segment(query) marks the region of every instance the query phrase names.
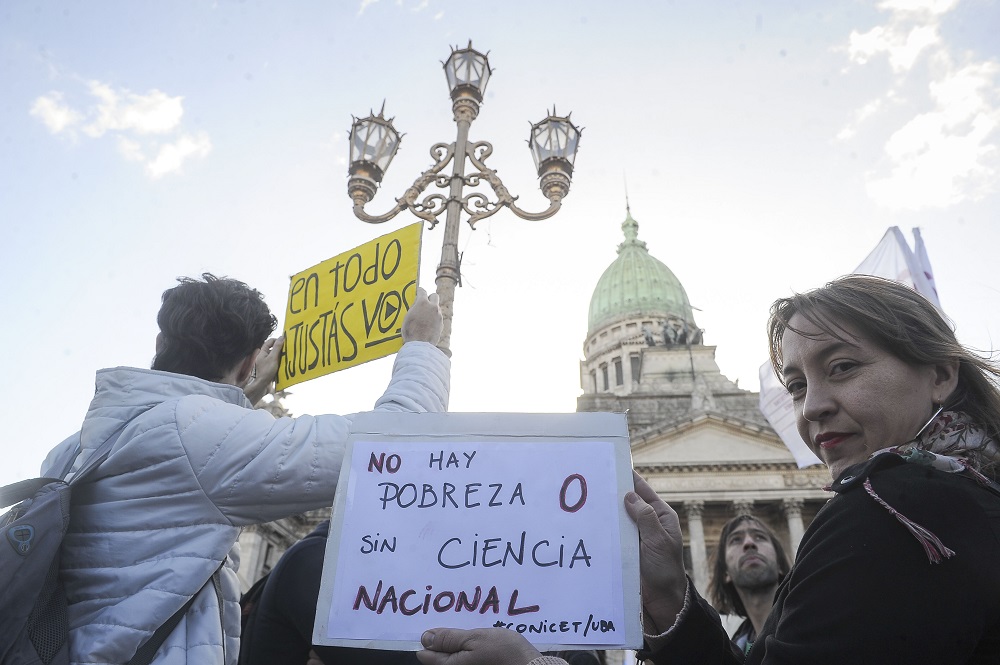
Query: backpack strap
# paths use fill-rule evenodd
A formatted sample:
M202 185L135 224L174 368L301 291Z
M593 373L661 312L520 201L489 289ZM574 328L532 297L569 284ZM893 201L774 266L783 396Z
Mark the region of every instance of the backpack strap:
M69 485L79 481L106 460L109 455L112 448L119 438L129 421L124 421L118 428L107 440L90 455L80 469L74 473L65 474L63 478Z
M153 635L143 644L139 648L126 665L149 665L156 653L167 637L174 629L193 604L196 597L201 590L200 588L186 603L155 631ZM223 565L224 561L202 587L203 590L210 582L214 585L220 608L220 622L222 617L222 609L221 582L217 580ZM225 631L223 627L223 650L225 653Z
M157 651L169 634L170 634L190 608L194 601L197 594L196 593L176 612L163 624L159 627L149 639L145 643L141 645L132 658L128 661L127 665L147 665L151 662Z
M26 500L31 497L39 490L43 487L53 482L59 482L62 480L58 478L43 477L23 480L5 486L0 488L0 507L12 506Z

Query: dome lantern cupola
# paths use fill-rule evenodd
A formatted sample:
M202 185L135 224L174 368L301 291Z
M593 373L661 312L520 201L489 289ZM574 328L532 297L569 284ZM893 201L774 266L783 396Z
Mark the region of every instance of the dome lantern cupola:
M590 304L588 320L588 336L617 321L638 318L673 319L682 321L695 328L692 309L685 291L679 280L666 265L649 254L646 243L638 239L638 224L628 212L622 227L625 239L618 247L618 257L605 271L595 287Z

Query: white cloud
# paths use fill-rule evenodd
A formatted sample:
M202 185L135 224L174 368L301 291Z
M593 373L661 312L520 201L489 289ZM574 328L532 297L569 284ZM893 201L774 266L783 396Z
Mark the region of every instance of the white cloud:
M861 64L883 56L891 67L892 81L884 93L855 111L853 119L837 134L840 141L856 138L865 123L877 119L893 123L888 135L882 138L885 164L866 174L868 193L879 204L894 209L914 209L949 206L968 200L976 200L996 189L1000 172L1000 100L995 93L1000 84L1000 63L975 59L971 53L953 53L939 32L940 19L957 4L956 0L888 0L878 6L889 14L885 23L864 33L852 32L846 51L851 62Z
M930 84L930 94L935 103L935 110L917 115L893 134L886 143L885 151L893 165L889 175L873 178L868 185L869 192L875 200L890 207L915 209L927 206L944 207L969 199L976 200L989 192L997 177L1000 158L997 142L1000 138L1000 108L990 106L990 95L995 86L1000 68L994 63L980 63L970 65Z
M878 26L866 33L851 32L848 53L853 62L863 64L873 57L885 53L894 71L910 71L921 54L927 49L939 43L940 39L936 25L924 25L912 27L895 24L890 26Z
M183 114L182 97L170 97L155 88L145 95L139 95L124 89L119 92L115 91L109 85L91 80L89 87L91 94L99 100L96 110L97 119L83 129L87 134L96 138L110 130L131 131L140 134L163 134L171 131L179 125Z
M196 135L183 135L175 142L162 145L155 157L146 164L146 170L151 178L157 179L169 173L180 171L185 161L191 157L205 157L211 152L211 142L207 134L200 133Z
M362 0L358 10L358 16L362 15L367 8L372 5L379 1L377 0Z
M31 115L40 119L53 134L57 134L72 127L80 122L82 116L67 105L63 103L63 93L53 91L36 99L30 111Z
M182 96L171 96L155 88L142 95L123 88L117 89L109 84L94 80L86 83L86 91L92 99L91 103L76 110L64 101L63 93L55 91L36 99L31 109L31 115L39 118L54 135L80 126L86 136L97 139L109 134L114 135L118 151L126 161L142 163L150 178L157 179L167 174L180 171L184 162L193 157L206 157L211 149L211 141L205 132L194 135L185 133L181 124L184 113Z

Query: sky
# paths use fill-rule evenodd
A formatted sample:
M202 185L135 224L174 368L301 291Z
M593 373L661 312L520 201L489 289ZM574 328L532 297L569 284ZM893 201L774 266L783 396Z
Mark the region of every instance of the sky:
M528 223L505 210L460 233L464 280L454 303L452 411L570 412L576 409L590 295L622 239L627 195L641 241L680 278L724 374L753 391L766 354L765 321L771 301L853 271L892 225L922 229L943 307L965 344L988 352L1000 345L1000 272L995 267L1000 227L1000 5L990 0L789 1L585 0L486 2L475 0L231 1L24 1L0 3L0 208L4 324L0 344L8 353L8 421L1 443L0 485L35 475L46 451L78 428L92 396L95 369L116 366L150 366L160 295L180 276L208 272L238 278L260 289L281 320L292 274L417 219L405 212L386 224L370 225L355 219L347 193L348 131L353 118L384 107L405 137L368 212L380 215L431 162L430 146L456 139L442 63L455 46L487 50L494 71L470 139L493 143L492 166L526 211L546 208L526 144L529 127L554 107L584 128L570 192L560 212L549 220ZM284 404L295 414L367 411L382 392L391 372L391 357L295 386ZM444 225L424 232L420 281L432 286Z

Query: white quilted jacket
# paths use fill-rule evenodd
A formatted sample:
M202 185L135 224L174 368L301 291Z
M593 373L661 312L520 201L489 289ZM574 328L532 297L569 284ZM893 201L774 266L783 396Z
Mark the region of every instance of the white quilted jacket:
M72 521L62 550L62 569L69 601L71 662L82 664L125 664L143 642L196 592L194 603L153 659L157 665L236 664L240 625L239 609L238 556L234 546L242 526L270 521L332 504L350 425L350 416L326 415L276 419L264 410L252 410L241 389L182 375L143 369L119 368L98 371L96 394L79 433L62 444L82 447L74 468L124 423L128 423L105 463L73 491ZM398 352L389 386L374 410L437 412L447 410L450 362L434 345L410 341ZM202 586L224 562L221 577L223 608L221 615L214 586ZM55 464L64 450L51 453L47 464Z

